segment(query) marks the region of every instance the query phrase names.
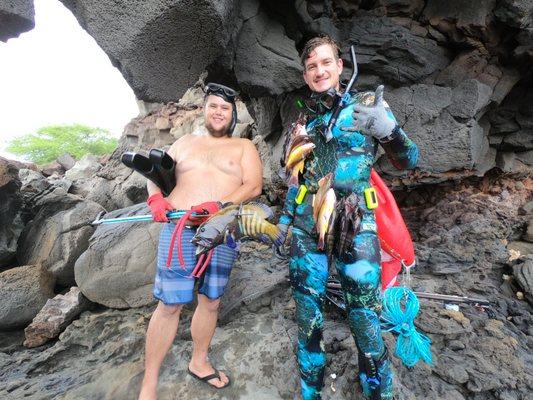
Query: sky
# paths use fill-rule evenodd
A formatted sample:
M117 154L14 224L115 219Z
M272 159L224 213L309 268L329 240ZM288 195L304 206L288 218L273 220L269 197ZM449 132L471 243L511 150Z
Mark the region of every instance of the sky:
M108 129L111 135L118 137L127 123L139 113L134 94L118 70L113 67L108 57L89 34L83 30L71 12L57 0L35 0L35 29L0 44L0 156L16 158L4 151L8 141L18 136L34 132L41 127L50 125L78 123L90 126Z

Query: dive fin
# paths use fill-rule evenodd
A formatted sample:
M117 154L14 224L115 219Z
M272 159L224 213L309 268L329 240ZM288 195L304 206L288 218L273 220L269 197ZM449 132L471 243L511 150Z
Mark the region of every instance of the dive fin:
M165 186L165 190L169 193L173 190L176 185L175 167L176 163L169 154L162 150L158 149L151 149L149 153L149 160L153 163L154 167L160 174L162 178L163 182Z
M162 177L158 170L154 166L150 160L150 159L140 154L133 152L126 152L122 154L121 159L122 163L128 167L139 173L151 181L162 190L163 194L167 196L171 193L167 191Z

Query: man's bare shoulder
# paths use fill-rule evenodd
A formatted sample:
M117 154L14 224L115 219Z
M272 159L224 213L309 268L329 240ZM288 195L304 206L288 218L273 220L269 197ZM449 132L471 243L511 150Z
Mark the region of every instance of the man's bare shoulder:
M231 143L237 146L240 146L246 149L247 148L254 147L255 149L255 146L252 141L252 140L245 138L235 137L231 137L230 139Z
M190 134L186 134L177 139L171 146L169 150L169 154L174 158L176 157L180 149L187 146L191 141L192 140L194 140L194 135Z

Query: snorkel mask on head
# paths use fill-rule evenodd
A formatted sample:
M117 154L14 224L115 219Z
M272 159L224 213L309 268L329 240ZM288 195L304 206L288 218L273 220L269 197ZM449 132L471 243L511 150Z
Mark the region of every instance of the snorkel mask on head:
M205 93L205 97L210 95L214 95L220 97L226 101L232 104L232 120L228 129L228 136L231 136L235 128L237 121L237 111L236 107L235 100L238 94L235 90L223 85L211 82L207 84L204 88Z
M313 114L323 114L333 109L337 105L339 100L340 100L341 96L334 88L330 88L330 89L324 92L313 92L308 98L301 101L307 110L308 111Z

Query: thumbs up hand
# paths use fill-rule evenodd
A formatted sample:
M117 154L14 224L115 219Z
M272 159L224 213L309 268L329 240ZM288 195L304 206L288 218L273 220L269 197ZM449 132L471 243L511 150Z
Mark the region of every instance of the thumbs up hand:
M366 135L370 135L381 141L392 135L397 125L397 123L392 113L383 99L384 86L380 84L375 91L374 102L372 106L365 106L361 104L355 104L353 115L354 121L353 130L359 131Z

